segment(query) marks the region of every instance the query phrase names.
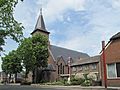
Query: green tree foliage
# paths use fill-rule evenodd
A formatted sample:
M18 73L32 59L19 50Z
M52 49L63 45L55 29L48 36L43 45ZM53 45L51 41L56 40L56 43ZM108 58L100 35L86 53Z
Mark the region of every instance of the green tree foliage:
M48 42L47 37L46 37L42 35L38 34L34 36L33 37L25 38L21 43L17 50L18 50L19 54L19 57L20 55L22 62L23 60L23 65L26 71L26 73L25 77L27 78L27 74L30 73L28 72L33 70L37 67L42 68L42 67L46 67L47 66L48 52Z
M32 45L33 43L32 47L33 45L33 56L35 60L35 66L40 67L47 67L48 51L48 41L47 37L44 36L40 34L36 34L38 35L33 36L31 40L32 40Z
M23 66L25 69L26 70L25 73L26 74L25 77L27 77L27 73L28 74L31 69L32 71L35 61L32 54L33 54L32 45L31 38L25 38L20 45L17 50L19 54L20 59L21 58L23 65Z
M20 73L22 71L22 67L20 58L18 56L16 51L14 50L8 53L10 54L6 55L4 56L6 57L2 57L2 70L7 74L11 74L9 75L14 74L15 74L15 82L17 78L17 73Z
M18 2L18 0L0 0L0 51L3 51L2 45L5 45L5 40L8 36L9 37L17 42L19 42L19 41L23 36L22 29L23 31L23 25L22 27L20 22L19 24L15 19L13 15L14 9L14 8ZM20 0L22 1L24 0Z

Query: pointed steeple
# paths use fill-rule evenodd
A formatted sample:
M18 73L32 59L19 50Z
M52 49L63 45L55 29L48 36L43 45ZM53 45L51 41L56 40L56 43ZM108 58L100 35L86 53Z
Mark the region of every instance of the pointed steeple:
M46 29L43 17L42 12L42 7L40 10L40 14L37 21L35 28L35 30L30 34L33 34L37 31L43 32L49 34L49 33Z

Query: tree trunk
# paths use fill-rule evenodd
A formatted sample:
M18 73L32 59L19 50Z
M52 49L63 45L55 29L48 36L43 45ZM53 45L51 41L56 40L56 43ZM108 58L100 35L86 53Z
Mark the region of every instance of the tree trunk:
M29 71L28 72L28 68L26 66L25 77L25 82L27 80Z
M8 76L8 75L9 74L5 73L5 86L7 83L8 78L7 80Z
M8 82L10 83L11 79L11 75L10 73L9 80Z
M37 83L37 68L35 68L35 70L34 74L35 72L34 77L34 82Z
M17 81L17 73L15 73L15 84Z

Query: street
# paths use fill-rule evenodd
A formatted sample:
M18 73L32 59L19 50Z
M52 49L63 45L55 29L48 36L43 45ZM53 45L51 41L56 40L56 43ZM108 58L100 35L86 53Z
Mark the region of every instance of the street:
M101 88L97 87L99 88L84 87L85 88L77 87L63 86L53 86L55 87L51 86L53 87L49 86L34 86L30 85L32 86L27 85L23 86L25 85L0 85L0 90L106 90L106 89ZM112 89L114 88L110 89L111 88L107 89L108 90L120 90L118 89L114 89L116 88Z
M0 85L0 90L62 90L60 89L47 88L44 88L32 86L29 86L25 85L27 86L14 85Z

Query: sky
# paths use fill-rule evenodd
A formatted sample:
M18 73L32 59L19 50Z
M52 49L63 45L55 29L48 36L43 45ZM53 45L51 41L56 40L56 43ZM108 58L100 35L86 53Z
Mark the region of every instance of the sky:
M53 46L54 45L85 53L86 53L91 56L93 56L98 55L101 50L101 41L106 40L106 44L112 36L120 31L120 0L56 0L24 0L23 2L19 2L16 8L15 7L14 15L16 20L22 23L22 24L25 28L23 32L25 37L30 37L31 35L30 34L34 29L38 16L40 14L40 10L41 6L43 10L43 15L46 27L46 28L50 33L50 42ZM6 45L4 46L5 52L6 53L7 53L12 50L16 49L18 45L13 41L9 39L8 38ZM1 59L0 62L1 64Z

